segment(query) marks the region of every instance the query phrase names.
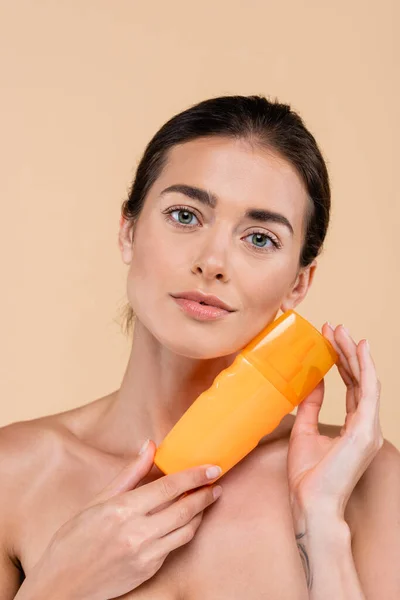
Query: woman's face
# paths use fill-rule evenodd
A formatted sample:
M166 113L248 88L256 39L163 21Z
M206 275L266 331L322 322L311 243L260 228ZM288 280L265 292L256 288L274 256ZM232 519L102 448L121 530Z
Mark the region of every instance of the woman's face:
M123 261L130 265L127 282L128 299L138 319L164 346L181 355L202 359L216 358L237 352L274 319L279 309L284 311L294 307L303 299L311 282L315 266L298 272L299 259L304 233L305 217L309 202L305 188L293 167L273 152L253 148L245 141L219 137L209 137L195 140L173 147L162 173L149 191L141 214L132 232L128 222L121 223L119 240ZM200 321L183 312L171 295L190 290L199 290L217 296L236 310L215 321ZM177 184L199 188L217 197L216 206L212 207L179 191L162 192L167 188ZM263 221L244 215L251 209L279 213L288 223L271 220Z

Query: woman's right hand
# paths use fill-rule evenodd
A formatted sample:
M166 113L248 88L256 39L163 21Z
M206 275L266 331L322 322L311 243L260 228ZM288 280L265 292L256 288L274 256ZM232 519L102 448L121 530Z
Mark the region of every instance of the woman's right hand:
M146 451L131 462L79 513L58 529L38 562L28 576L33 589L44 589L54 597L93 600L105 600L118 597L134 589L150 578L159 570L168 554L192 539L201 523L204 509L214 502L213 488L210 484L219 474L208 480L206 474L207 465L192 468L168 475L134 489L150 470L153 465L156 446L151 440ZM183 497L179 496L195 488L199 488Z

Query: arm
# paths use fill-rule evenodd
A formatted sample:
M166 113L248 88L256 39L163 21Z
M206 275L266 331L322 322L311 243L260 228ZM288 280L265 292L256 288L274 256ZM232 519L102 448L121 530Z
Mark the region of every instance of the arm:
M352 555L350 530L346 523L334 515L312 515L305 519L303 527L295 526L296 540L306 577L310 600L366 600L356 570Z
M352 541L349 526L344 520L336 515L313 513L298 519L295 523L296 540L306 576L310 600L397 600L400 596L400 579L399 568L400 546L400 452L386 439L384 444L359 482L354 508L357 519L354 525L354 533Z

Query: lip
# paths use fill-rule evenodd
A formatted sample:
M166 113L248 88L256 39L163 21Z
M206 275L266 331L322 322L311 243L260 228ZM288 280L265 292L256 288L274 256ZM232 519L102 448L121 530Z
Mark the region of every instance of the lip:
M207 294L199 290L193 290L174 294L171 294L171 296L176 299L183 299L190 300L194 301L198 303L204 302L207 306L219 308L229 312L234 312L235 310L230 306L218 297L213 295Z
M194 300L190 300L185 298L176 298L172 297L174 301L184 313L198 321L213 321L225 318L235 311L230 311L217 307L209 305L204 305Z

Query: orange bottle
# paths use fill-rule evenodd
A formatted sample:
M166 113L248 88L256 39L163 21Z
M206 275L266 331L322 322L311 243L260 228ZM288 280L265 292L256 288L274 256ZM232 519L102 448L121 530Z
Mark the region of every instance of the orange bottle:
M230 366L219 373L211 386L198 397L170 431L156 450L154 462L165 475L203 464L218 464L222 470L221 477L256 447L261 438L275 429L285 415L293 411L296 406L309 395L338 359L338 355L327 339L305 319L290 309L267 326L241 350Z

